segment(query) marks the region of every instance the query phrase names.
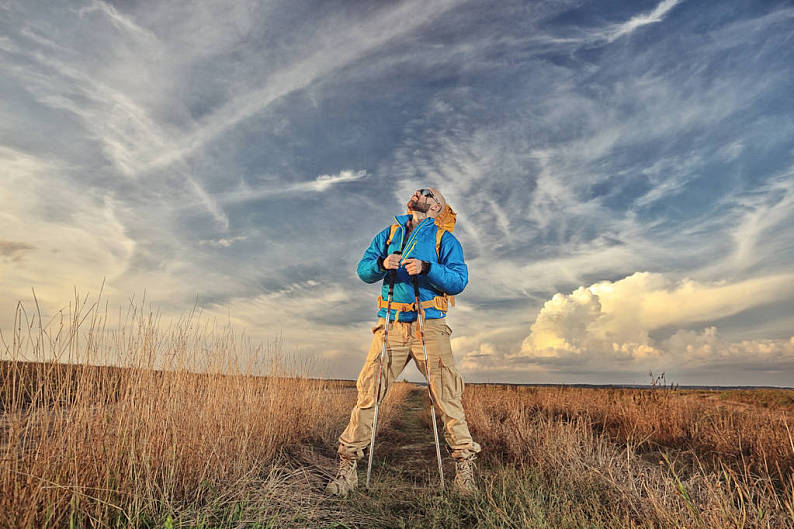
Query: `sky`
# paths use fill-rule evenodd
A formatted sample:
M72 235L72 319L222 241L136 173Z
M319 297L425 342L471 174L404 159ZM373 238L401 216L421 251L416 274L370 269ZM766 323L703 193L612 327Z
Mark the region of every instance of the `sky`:
M454 233L463 247L471 281L448 316L456 364L467 382L645 384L650 370L682 385L794 385L794 8L789 2L599 1L286 1L52 2L0 0L0 328L8 338L18 301L32 307L34 291L45 316L65 307L75 294L98 295L112 308L143 299L165 317L178 317L198 307L203 318L224 320L252 340L277 341L320 376L355 379L370 344L379 287L358 280L355 266L374 235L391 223L416 188L437 187L459 215Z

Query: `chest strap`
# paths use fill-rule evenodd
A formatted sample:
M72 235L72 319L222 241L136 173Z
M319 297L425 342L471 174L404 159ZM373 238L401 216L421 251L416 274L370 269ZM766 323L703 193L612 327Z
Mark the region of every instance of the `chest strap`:
M440 311L447 312L450 305L454 307L454 296L443 295L441 296L435 296L433 299L421 302L420 305L422 309L431 308L435 308ZM391 305L391 309L396 311L394 322L399 322L399 316L401 312L416 312L417 310L416 303L401 303L392 301ZM387 301L382 298L382 296L378 296L378 305L379 309L383 308L387 308Z

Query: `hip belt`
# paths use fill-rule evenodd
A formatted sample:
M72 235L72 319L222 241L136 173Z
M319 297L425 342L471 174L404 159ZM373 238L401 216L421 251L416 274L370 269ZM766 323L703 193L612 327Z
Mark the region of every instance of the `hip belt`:
M440 311L447 312L450 306L455 306L454 296L449 296L445 294L441 296L436 296L430 300L420 302L420 308L423 310L427 308L434 308ZM415 302L411 303L402 303L392 301L391 305L391 309L396 311L394 322L399 322L399 316L401 312L415 312L418 310ZM378 309L387 308L388 303L380 295L378 298Z

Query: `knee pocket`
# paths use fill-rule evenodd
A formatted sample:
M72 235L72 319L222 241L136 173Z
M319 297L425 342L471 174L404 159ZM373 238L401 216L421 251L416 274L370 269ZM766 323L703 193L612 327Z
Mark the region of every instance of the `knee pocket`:
M453 365L446 365L444 359L442 358L440 367L441 385L442 394L445 399L449 398L458 401L462 398L464 387L464 383L462 378Z
M436 356L442 368L445 366L454 368L454 362L450 340L451 329L443 322L439 322L432 331L426 334L426 340L428 344L428 350L431 357ZM431 368L435 367L433 364Z

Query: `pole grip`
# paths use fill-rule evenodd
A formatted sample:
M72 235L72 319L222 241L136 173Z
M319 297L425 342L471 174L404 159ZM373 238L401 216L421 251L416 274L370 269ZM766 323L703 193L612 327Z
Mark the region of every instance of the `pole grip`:
M389 273L389 295L390 299L393 296L394 286L396 274L396 270L390 270ZM392 253L394 254L401 255L402 251L396 251Z

